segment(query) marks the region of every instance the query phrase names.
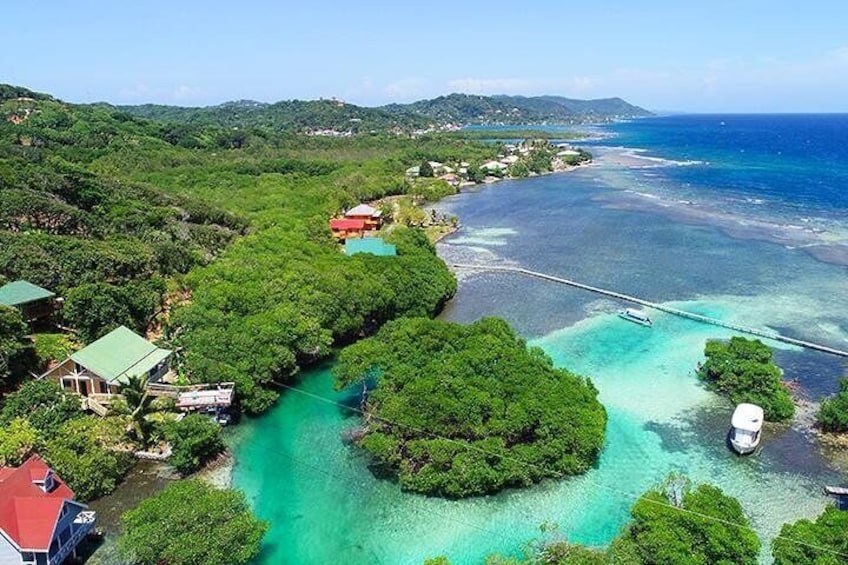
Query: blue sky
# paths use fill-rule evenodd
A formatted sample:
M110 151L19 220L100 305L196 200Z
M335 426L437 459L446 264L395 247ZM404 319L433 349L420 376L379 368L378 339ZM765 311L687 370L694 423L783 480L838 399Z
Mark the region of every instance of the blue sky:
M656 0L618 2L550 0L389 2L381 0L353 2L317 1L130 1L42 0L38 2L7 2L2 8L4 49L0 52L0 81L23 85L75 102L102 100L126 104L148 102L199 106L244 98L266 101L334 96L365 105L410 101L454 92L562 95L581 98L618 96L651 109L693 111L848 111L848 2L797 2L749 0L688 2Z

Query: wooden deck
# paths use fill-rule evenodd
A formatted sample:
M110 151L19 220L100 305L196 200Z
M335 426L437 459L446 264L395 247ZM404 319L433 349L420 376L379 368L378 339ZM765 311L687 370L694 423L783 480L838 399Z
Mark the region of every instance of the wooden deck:
M770 332L734 324L706 316L682 310L629 295L563 278L518 267L512 267L478 264L457 264L451 265L455 268L495 272L512 273L536 278L570 286L617 299L623 301L632 303L696 321L730 329L738 332L774 340L842 357L848 357L848 351L824 345L785 336L776 332Z
M148 384L148 392L153 396L165 396L173 398L177 401L177 407L184 410L199 410L209 408L225 408L231 406L234 398L235 382L224 382L220 383L209 383L181 386L158 383Z

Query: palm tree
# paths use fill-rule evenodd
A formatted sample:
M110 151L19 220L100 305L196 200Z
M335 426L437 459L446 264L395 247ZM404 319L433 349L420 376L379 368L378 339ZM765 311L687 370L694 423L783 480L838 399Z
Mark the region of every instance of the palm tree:
M150 407L154 397L149 395L147 388L148 380L146 376L130 376L127 381L121 388L121 393L124 397L130 411L130 424L127 431L142 443L142 447L147 447L149 436L149 426L146 417L151 411Z

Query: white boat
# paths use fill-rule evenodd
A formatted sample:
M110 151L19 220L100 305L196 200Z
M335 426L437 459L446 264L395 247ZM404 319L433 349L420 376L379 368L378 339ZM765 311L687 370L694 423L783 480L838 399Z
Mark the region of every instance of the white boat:
M754 404L742 403L736 407L731 420L730 443L734 450L742 455L751 453L756 449L760 442L761 436L761 430L764 419L764 413L762 408Z
M619 312L619 316L624 319L646 326L652 326L652 322L650 318L643 312L639 310L629 308Z

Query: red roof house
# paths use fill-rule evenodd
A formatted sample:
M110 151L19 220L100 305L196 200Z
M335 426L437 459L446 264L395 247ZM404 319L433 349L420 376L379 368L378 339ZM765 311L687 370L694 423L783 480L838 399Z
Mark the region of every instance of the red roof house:
M345 217L349 219L360 219L364 221L367 229L379 229L382 221L382 212L366 204L361 204L345 212Z
M333 236L339 239L345 239L353 237L362 237L362 236L366 230L366 222L361 219L338 219L330 219L329 226Z
M0 467L0 563L44 565L58 565L74 552L77 546L94 526L95 514L84 505L73 500L75 494L49 467L39 456L35 455L18 467Z

